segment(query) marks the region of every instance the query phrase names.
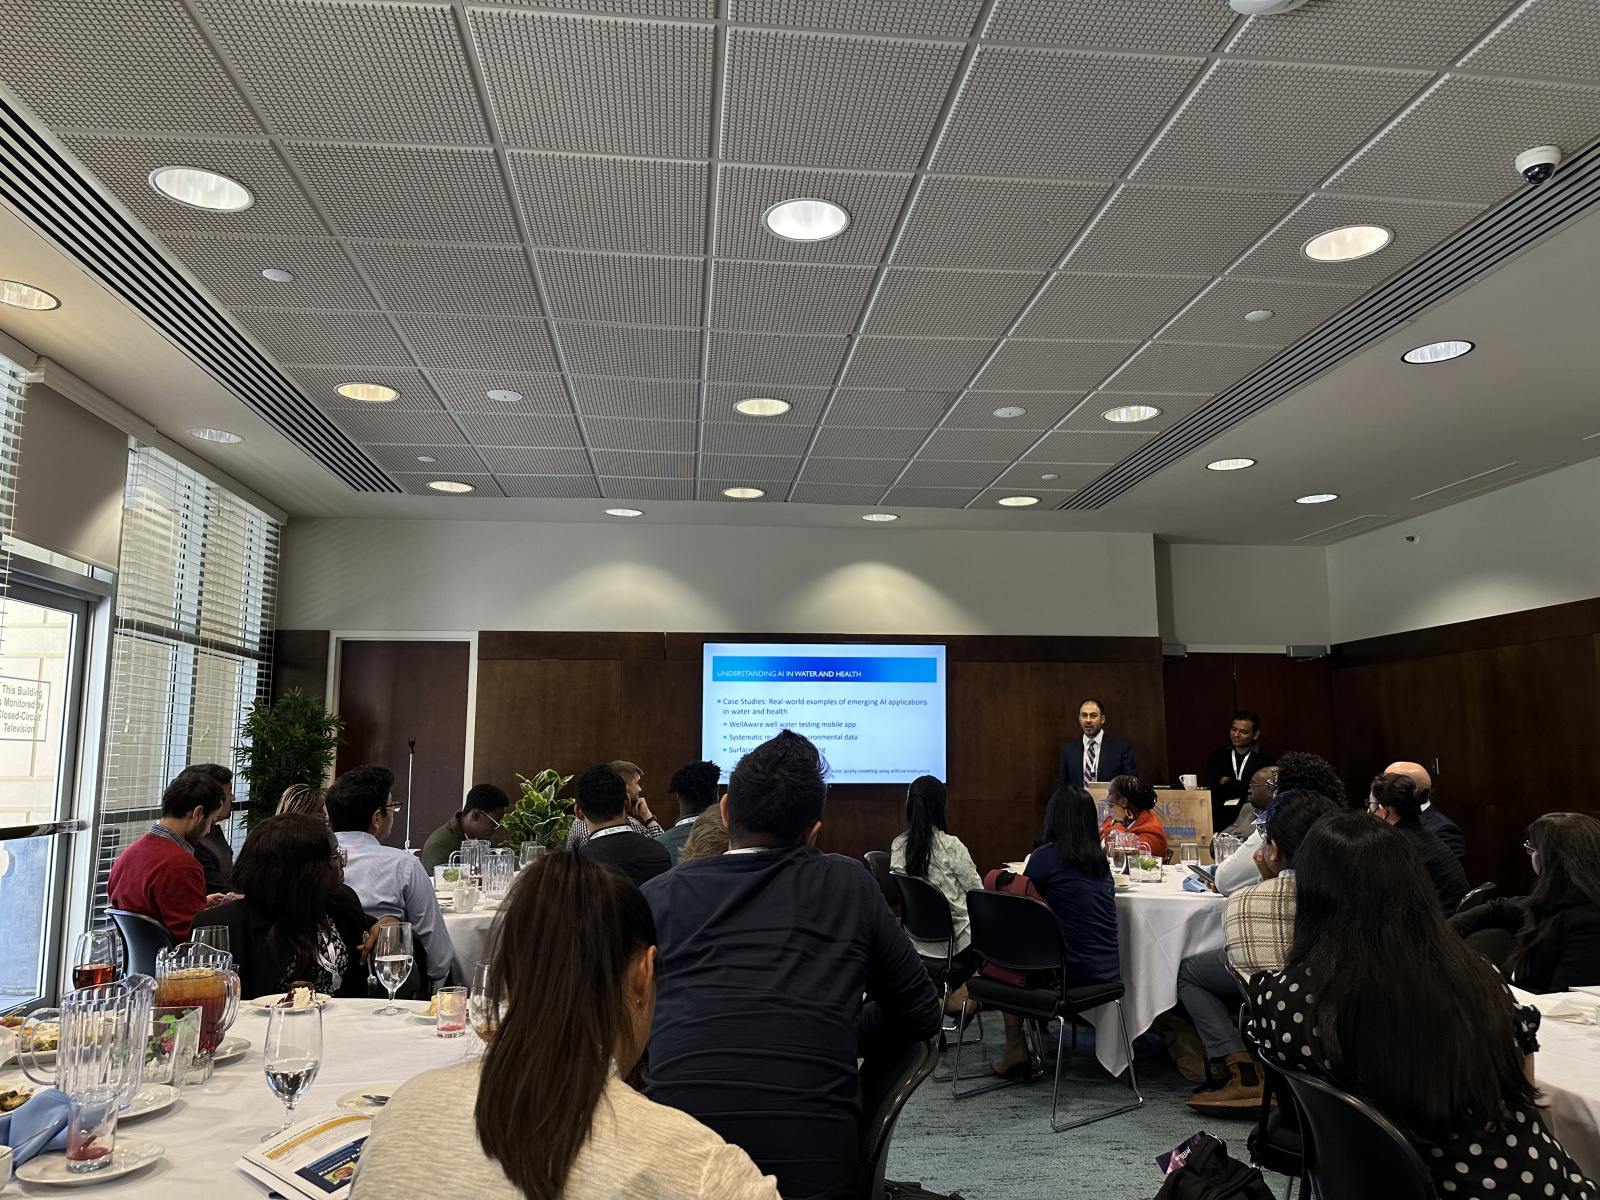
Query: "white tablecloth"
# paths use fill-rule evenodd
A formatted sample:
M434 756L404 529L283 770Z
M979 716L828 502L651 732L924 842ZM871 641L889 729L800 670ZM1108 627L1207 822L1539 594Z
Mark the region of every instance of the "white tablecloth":
M1535 1080L1549 1109L1551 1126L1559 1141L1590 1179L1600 1180L1600 1027L1547 1017L1542 1019L1538 1035L1541 1047L1535 1058ZM1575 994L1572 999L1591 1007L1597 1003L1597 997ZM1520 1000L1533 1004L1535 998L1518 995Z
M1184 957L1221 948L1224 944L1222 913L1225 900L1220 894L1185 892L1178 870L1168 866L1166 879L1161 884L1143 883L1116 895L1122 980L1126 990L1121 1006L1130 1041L1149 1029L1158 1015L1177 1005L1176 979L1179 965ZM1114 1008L1108 1005L1085 1014L1096 1029L1096 1058L1114 1075L1120 1074L1128 1063Z
M468 914L445 913L444 918L446 929L451 939L455 958L455 978L451 981L464 986L470 984L475 963L485 960L484 949L495 912L479 908Z
M262 1200L269 1189L234 1169L234 1161L282 1123L283 1106L269 1090L263 1074L262 1043L268 1018L255 1010L242 1009L230 1033L253 1042L244 1057L216 1068L212 1081L181 1090L177 1103L165 1112L119 1124L119 1134L160 1142L165 1156L152 1166L116 1180L95 1185L80 1194L155 1197L165 1200L217 1200L234 1197ZM419 1024L408 1016L380 1017L372 1015L382 1000L332 1000L324 1011L324 1058L317 1078L296 1109L297 1119L328 1114L343 1093L377 1084L401 1082L425 1070L450 1065L479 1052L480 1045L473 1033L451 1040L437 1038L432 1026ZM7 1194L62 1197L61 1188L13 1181Z

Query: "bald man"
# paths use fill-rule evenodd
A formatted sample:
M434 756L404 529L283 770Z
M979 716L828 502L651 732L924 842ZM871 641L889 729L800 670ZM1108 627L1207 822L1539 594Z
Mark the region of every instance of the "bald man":
M1452 852L1460 860L1464 860L1465 848L1464 836L1458 824L1432 804L1429 795L1431 791L1431 776L1421 764L1415 762L1401 761L1390 764L1384 771L1384 775L1394 773L1407 775L1416 782L1420 796L1423 800L1420 818L1424 827L1432 831Z

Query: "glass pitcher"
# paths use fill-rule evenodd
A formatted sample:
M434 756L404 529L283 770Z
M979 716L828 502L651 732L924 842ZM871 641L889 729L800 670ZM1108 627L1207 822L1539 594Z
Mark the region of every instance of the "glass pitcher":
M172 949L158 951L156 966L155 1003L163 1007L197 1007L201 1010L200 1035L191 1082L202 1082L212 1076L216 1050L236 1017L239 997L239 980L232 968L233 960L230 954L192 943L183 943Z
M497 902L503 900L509 891L515 875L515 852L508 848L487 850L484 859L484 894L486 901Z
M450 855L449 865L458 869L473 882L475 886L482 887L483 864L485 855L489 848L489 844L486 840L476 839L466 839L461 844L461 848Z

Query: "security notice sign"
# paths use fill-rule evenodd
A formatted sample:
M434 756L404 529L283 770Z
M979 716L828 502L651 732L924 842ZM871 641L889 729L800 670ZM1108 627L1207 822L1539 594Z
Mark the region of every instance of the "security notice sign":
M46 740L49 682L0 675L0 741L41 742Z

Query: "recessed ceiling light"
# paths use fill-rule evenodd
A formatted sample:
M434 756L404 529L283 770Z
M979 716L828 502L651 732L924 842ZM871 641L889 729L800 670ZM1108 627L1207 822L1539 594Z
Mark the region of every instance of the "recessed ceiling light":
M383 385L366 382L349 382L336 387L337 393L346 398L364 402L377 403L391 401L399 397L399 393L396 389Z
M799 198L781 202L766 211L765 223L773 233L787 240L814 242L830 239L843 232L849 223L849 214L841 206L825 200L809 198Z
M294 278L293 274L287 270L276 268L269 268L262 270L261 275L266 279L273 282L284 283L293 282Z
M993 415L998 418L1005 419L1012 419L1025 415L1027 411L1025 408L1018 406L1005 406L993 410Z
M1015 507L1025 507L1039 503L1038 497L1025 495L1013 495L999 498L997 502L1000 506Z
M1160 415L1163 410L1154 406L1141 404L1120 406L1105 411L1102 415L1104 420L1115 423L1138 423L1150 420Z
M722 494L732 499L756 499L764 497L766 493L763 489L751 487L737 486L723 489Z
M1315 236L1305 243L1303 251L1307 257L1320 261L1346 261L1364 257L1383 249L1392 240L1393 232L1383 226L1369 225L1351 225L1330 230Z
M899 519L898 514L884 513L879 512L877 513L869 513L862 516L863 520L871 522L882 523L895 521Z
M437 491L452 494L463 494L475 491L474 486L463 482L446 480L429 481L427 487Z
M746 415L764 417L780 415L791 410L791 404L781 399L762 397L756 397L743 400L734 405L736 410Z
M1475 347L1473 342L1461 340L1447 340L1428 344L1411 349L1402 356L1404 361L1411 364L1423 364L1447 361L1467 354Z
M8 280L0 280L0 304L29 310L40 311L52 310L60 306L59 299L46 291L20 282Z
M488 399L504 403L516 403L523 400L524 396L516 391L498 389L490 390L486 393Z
M1059 474L1055 473L1048 473L1040 476L1041 481L1053 481L1059 479Z
M206 427L198 427L185 430L187 434L196 439L219 444L235 444L240 443L244 440L242 436L225 430Z
M1296 504L1312 505L1330 502L1339 498L1337 493L1319 493L1302 496L1296 499Z
M432 456L422 455L417 457L417 461L423 463L433 463L438 460Z
M628 518L637 517L644 515L642 510L631 508L620 508L609 508L605 510L606 514L618 517Z
M1252 467L1256 464L1256 460L1249 458L1223 458L1207 464L1207 470L1222 472L1241 470Z
M1261 323L1271 319L1275 314L1273 310L1261 309L1248 311L1244 316L1245 321L1251 323Z
M254 197L247 187L232 178L205 169L173 166L156 169L149 176L149 181L154 188L175 201L189 206L216 211L239 211L252 206Z

